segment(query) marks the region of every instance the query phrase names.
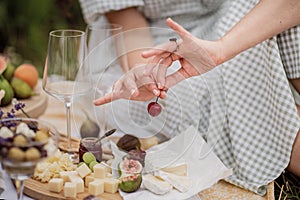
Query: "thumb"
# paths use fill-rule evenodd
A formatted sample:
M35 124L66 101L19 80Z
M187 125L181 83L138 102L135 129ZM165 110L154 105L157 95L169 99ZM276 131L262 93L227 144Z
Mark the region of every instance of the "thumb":
M167 25L175 31L182 39L190 35L192 34L189 32L180 25L174 21L170 18L169 17L166 21Z

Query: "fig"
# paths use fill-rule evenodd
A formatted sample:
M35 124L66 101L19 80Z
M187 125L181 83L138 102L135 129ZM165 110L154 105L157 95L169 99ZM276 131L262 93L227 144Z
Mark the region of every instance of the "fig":
M80 128L80 134L82 138L89 137L95 137L97 138L99 136L100 128L97 123L90 119L90 118L86 112L84 112L86 117L86 119L82 124Z
M143 167L145 163L145 161L146 151L144 151L140 149L134 149L129 151L127 156L128 156L129 159L131 159L139 161L142 165Z
M121 181L119 185L119 188L124 192L130 193L131 192L137 191L140 187L142 180L142 175L140 174L135 174L133 175L128 175L124 176L119 179Z
M126 134L120 138L117 143L117 146L121 149L125 151L129 151L135 149L139 149L141 146L141 144L138 138L134 136L129 134Z
M133 192L139 189L141 185L142 179L142 175L141 173L143 168L141 163L137 160L129 159L125 158L124 160L119 163L119 172L120 176L119 178L120 182L119 187L122 191L127 192Z

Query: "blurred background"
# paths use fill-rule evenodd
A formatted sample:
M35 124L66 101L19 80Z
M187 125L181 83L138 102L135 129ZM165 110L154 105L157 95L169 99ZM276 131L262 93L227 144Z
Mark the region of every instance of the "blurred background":
M80 6L78 0L44 0L40 1L34 0L28 0L24 1L18 0L0 0L0 53L8 54L13 58L13 62L17 65L23 62L32 63L38 69L40 77L41 77L44 65L46 55L48 39L48 35L51 30L58 29L74 29L85 30L85 23L82 16Z

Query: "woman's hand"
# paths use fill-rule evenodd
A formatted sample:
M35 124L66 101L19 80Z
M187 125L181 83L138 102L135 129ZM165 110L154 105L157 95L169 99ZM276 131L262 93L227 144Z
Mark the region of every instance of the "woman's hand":
M115 100L123 98L123 99L127 99L141 101L147 101L157 96L161 98L166 98L166 90L159 90L157 87L155 77L157 76L157 72L158 66L154 67L152 73L149 75L145 75L144 70L145 72L145 64L141 64L143 65L136 66L125 74L114 84L112 92L94 101L94 103L96 106L108 103Z
M166 21L168 26L174 30L180 37L182 39L175 41L171 41L151 49L143 52L142 55L145 58L153 57L150 65L146 66L145 73L146 75L152 73L153 67L158 63L162 64L158 70L157 83L159 89L168 88L183 80L193 76L199 75L204 73L212 69L216 66L221 63L221 50L220 46L219 41L207 41L199 39L195 37L181 26L169 18ZM181 67L179 70L172 74L166 77L166 72L168 67L176 60L180 61Z
M149 58L153 56L152 62L134 67L129 71L120 79L114 84L112 92L94 101L94 105L101 105L121 98L126 99L142 101L146 101L151 99L156 96L161 98L165 98L167 89L179 82L190 77L202 74L214 68L218 63L218 42L216 42L201 40L193 36L187 31L179 25L170 19L167 19L167 24L178 33L181 38L181 40L176 43L173 41L166 43L142 53L142 57ZM166 72L169 66L176 60L180 62L182 67L176 72L166 77ZM177 50L177 44L179 45Z

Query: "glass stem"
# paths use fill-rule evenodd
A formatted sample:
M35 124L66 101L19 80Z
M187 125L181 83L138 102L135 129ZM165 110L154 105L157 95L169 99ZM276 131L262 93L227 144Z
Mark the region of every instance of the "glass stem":
M67 129L67 149L70 154L71 152L71 121L69 120L71 120L70 116L71 118L70 114L71 102L65 102L66 112Z
M24 180L15 180L16 187L18 200L23 200L23 196L24 184Z

